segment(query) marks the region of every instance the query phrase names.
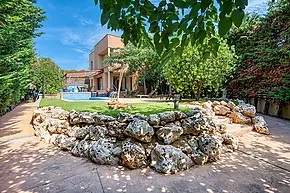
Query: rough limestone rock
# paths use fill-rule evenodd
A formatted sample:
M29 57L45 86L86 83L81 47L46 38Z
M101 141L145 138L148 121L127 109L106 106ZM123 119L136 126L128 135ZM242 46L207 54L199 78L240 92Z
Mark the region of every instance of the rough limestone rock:
M176 110L175 115L176 120L179 120L183 118L186 118L188 116L184 113L179 111L177 111Z
M192 152L193 151L192 148L187 141L188 141L187 138L187 136L181 136L178 140L171 144L173 146L179 149L183 152L188 155L190 155Z
M255 106L247 104L248 105L244 105L240 108L242 108L242 114L244 114L246 116L253 118L255 117L256 110Z
M129 138L127 138L122 144L122 151L121 155L122 165L123 165L131 169L141 168L146 166L147 164L147 158L146 153L144 148L140 143L136 142Z
M183 131L182 127L181 127L174 125L175 126L168 127L164 127L158 130L157 130L156 134L159 140L161 140L166 144L170 144L177 140L181 135L183 132Z
M89 150L92 145L95 141L81 140L83 141L81 141L75 146L74 147L71 152L72 154L73 155L79 157L88 157L89 155Z
M267 134L267 135L271 134L269 132L268 126L266 122L262 116L256 116L254 119L254 127L255 131L262 134Z
M163 121L167 123L168 122L174 122L175 120L175 112L163 112L165 113L160 113L159 116L161 121Z
M152 150L151 155L151 166L156 170L165 174L176 173L180 171L185 170L191 167L193 164L192 160L185 154L179 149L174 147L170 145L156 145L154 149Z
M47 130L52 134L67 134L69 128L69 124L66 120L62 120L49 118L48 119L44 121L48 123L48 124Z
M77 111L73 110L71 110L69 114L69 123L72 124L76 124L80 123L79 114Z
M133 115L133 120L146 120L146 117L143 115L139 113L136 113L138 114Z
M226 145L231 145L232 147L231 149L235 150L238 149L238 139L236 138L231 134L227 133L228 134L224 134L222 135L223 141L223 143Z
M108 122L107 126L108 134L113 137L118 137L116 138L124 139L126 137L124 133L124 131L128 125L127 123L121 123L117 121L111 121L113 122Z
M75 137L79 139L83 139L88 135L90 131L90 127L88 126L81 127L77 125L74 125L74 126L70 128L68 132L68 136L73 137Z
M133 115L132 115L128 113L120 112L117 118L117 122L118 121L122 123L133 121Z
M160 123L160 118L158 114L151 114L153 115L149 115L147 118L148 123L151 125L159 125Z
M217 101L213 101L212 105L214 106L219 105L221 105L221 102Z
M105 138L108 133L108 130L104 127L100 126L96 126L90 125L89 128L89 137L91 140L95 140L96 141L100 139L101 138Z
M232 110L237 106L231 101L230 100L227 104L228 107Z
M120 159L116 156L113 153L116 146L110 139L104 139L102 138L100 139L91 145L89 152L89 156L92 161L98 164L109 165L117 165L120 163Z
M200 137L199 136L198 144L199 148L204 154L208 155L208 161L211 162L218 161L216 160L220 159L220 152L221 154L220 147L221 147L217 140L211 136L206 134L205 134Z
M83 112L79 113L79 121L80 123L93 124L94 123L94 119L91 117L91 113L86 112Z
M191 157L192 161L197 165L204 165L208 160L208 155L204 154L203 152L199 150L197 150L193 151L193 152L190 157Z
M197 119L202 117L202 113L200 109L194 108L196 109L194 109L191 111L186 113L187 117L195 117L193 118Z
M216 115L221 115L225 116L231 112L230 108L227 107L222 105L218 105L214 106L214 111Z
M221 101L220 104L224 106L227 106L227 102L223 101Z
M243 113L241 112L243 111L241 107L242 106L235 106L232 111L235 112Z
M76 138L74 137L68 137L67 135L61 134L57 136L56 137L54 141L54 144L60 148L60 149L65 150L69 150L69 151L73 149L73 148L78 142Z
M238 112L232 112L231 115L233 122L233 123L244 124L250 124L251 122L251 118L244 116L242 113Z
M136 120L132 122L127 126L127 127L124 132L125 135L135 138L141 141L142 142L150 142L152 137L154 134L154 129L149 125L147 121L143 120Z
M213 103L210 101L206 101L208 102L203 103L202 107L205 109L210 109L211 111Z
M114 117L110 116L103 115L93 114L92 117L94 120L96 124L101 125L105 125L106 122L115 121L116 119Z
M49 143L51 142L51 136L49 132L45 127L45 126L43 125L47 123L43 123L38 126L34 128L34 131L35 135L40 137L44 142Z
M63 120L67 120L69 116L69 112L62 109L58 107L55 107L57 108L51 110L51 118L56 119Z

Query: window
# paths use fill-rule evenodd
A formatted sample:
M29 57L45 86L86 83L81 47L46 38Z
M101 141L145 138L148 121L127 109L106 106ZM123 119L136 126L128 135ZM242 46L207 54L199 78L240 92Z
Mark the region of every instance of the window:
M93 70L93 61L91 61L90 68L90 70Z

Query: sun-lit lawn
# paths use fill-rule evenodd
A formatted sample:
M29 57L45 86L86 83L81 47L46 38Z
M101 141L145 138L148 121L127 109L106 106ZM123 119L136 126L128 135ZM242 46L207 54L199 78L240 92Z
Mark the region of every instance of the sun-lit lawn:
M152 102L140 103L128 104L132 107L129 109L122 110L108 109L107 102L99 101L75 101L71 102L65 101L58 99L42 99L40 103L40 106L51 106L60 107L65 110L69 111L73 109L77 111L80 111L85 112L83 111L92 112L96 112L100 114L109 115L116 117L121 111L133 114L139 113L144 115L147 116L151 114L159 113L167 111L173 111L173 105L168 103L169 102ZM186 112L190 110L185 108L181 107L180 108L181 111Z

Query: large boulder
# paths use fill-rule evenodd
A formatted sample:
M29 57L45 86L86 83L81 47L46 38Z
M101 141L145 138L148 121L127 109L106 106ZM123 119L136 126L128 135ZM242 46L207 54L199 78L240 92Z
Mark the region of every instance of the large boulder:
M147 121L143 120L136 120L132 122L131 122L124 131L124 134L131 137L135 138L142 142L150 142L152 137L154 134L154 129L149 125Z
M96 124L100 125L104 125L108 122L117 120L115 118L111 116L103 115L93 114L92 117L94 120Z
M73 149L74 147L78 142L76 138L74 137L67 137L69 136L62 134L58 134L60 135L55 135L53 142L53 144L57 146L61 149L64 150L69 150L69 151Z
M129 114L130 113L120 112L117 118L117 122L118 121L122 123L129 122L133 121L133 115Z
M122 144L122 151L121 155L122 165L127 167L131 169L134 169L143 167L147 165L147 158L146 153L144 148L140 143L136 142L134 142L131 138L127 138Z
M159 140L161 140L166 144L170 144L177 140L181 135L183 132L183 131L182 127L181 127L174 125L175 126L168 127L164 127L158 130L157 130L156 134Z
M204 165L208 160L209 155L208 157L208 155L199 150L195 150L195 152L194 150L190 156L193 162L197 165Z
M221 105L221 102L217 101L213 101L212 104L214 106Z
M227 106L227 102L223 101L221 101L220 104L224 106Z
M160 113L159 116L161 121L162 123L162 121L167 123L168 122L174 122L175 120L175 112L163 112L165 113Z
M186 154L189 155L192 153L192 148L189 144L188 141L187 136L181 136L180 138L171 144L173 146L179 149Z
M160 123L160 118L158 114L152 114L148 116L147 119L148 123L151 125L159 125Z
M234 103L231 101L230 100L227 104L228 107L232 110L236 107L235 103Z
M70 128L68 132L68 136L73 137L75 137L79 139L83 139L88 135L90 131L90 127L88 126L81 127L77 125L74 125L74 126Z
M69 123L72 124L76 124L80 123L79 117L79 113L77 111L73 110L72 109L69 113Z
M89 150L92 145L92 142L94 141L85 140L80 141L77 145L73 146L75 147L71 150L72 155L79 157L88 157L89 155Z
M198 142L198 146L202 153L206 154L208 157L208 162L213 162L218 160L219 158L220 160L220 152L221 144L213 137L209 135L205 134L200 137L199 136Z
M69 128L69 124L67 120L63 120L48 118L48 119L44 121L49 123L48 124L47 130L52 134L67 134Z
M64 110L59 107L55 107L57 108L51 110L51 116L53 119L66 120L67 120L69 116L69 112Z
M94 123L94 119L92 118L91 113L87 112L80 112L79 115L79 122L81 123L92 124Z
M113 122L108 122L107 125L108 134L113 137L117 137L118 138L123 139L127 136L124 135L124 131L128 125L127 123L121 123L117 121L111 121Z
M108 135L108 130L105 128L107 127L97 126L90 125L89 128L89 137L91 140L95 140L96 141L102 138L106 138L107 133Z
M226 146L231 146L230 150L231 149L234 150L238 149L238 139L231 134L229 133L224 134L222 136L223 140L223 144L228 145Z
M230 108L227 107L222 105L218 105L214 106L214 111L216 115L220 115L225 116L231 112Z
M154 149L152 150L151 155L151 166L156 170L165 174L176 173L183 170L189 169L193 164L192 160L185 154L179 149L174 147L170 145L156 145Z
M42 138L40 139L47 143L50 143L51 141L51 136L48 130L47 129L47 123L44 122L42 123L38 126L34 126L34 134L39 137Z
M253 118L255 117L256 110L255 106L247 104L248 105L244 105L240 108L242 108L242 114L244 114L246 116Z
M208 102L203 103L202 107L205 109L210 109L211 111L213 103L210 101L206 101Z
M102 138L100 139L91 145L89 152L89 156L92 161L98 164L109 165L117 165L120 163L120 159L114 154L114 149L117 148L116 144L114 143L109 139L104 139Z
M238 112L232 112L231 115L233 122L233 123L244 124L250 124L251 122L251 118L244 116L242 113Z
M269 131L268 126L266 122L262 116L256 116L254 119L254 130L259 133L264 134L265 134L269 135L270 134Z

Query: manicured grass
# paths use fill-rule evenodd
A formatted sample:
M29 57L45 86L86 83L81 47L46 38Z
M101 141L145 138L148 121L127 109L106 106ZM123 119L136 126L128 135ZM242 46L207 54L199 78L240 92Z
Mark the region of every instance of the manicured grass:
M77 111L96 112L100 114L108 115L116 117L119 113L120 112L126 112L132 114L140 113L146 116L167 111L174 111L173 106L171 105L167 102L156 102L138 103L128 104L132 107L129 109L120 110L110 109L108 107L107 102L97 101L75 101L71 102L65 101L58 99L42 99L40 103L40 106L51 106L60 107L65 110L69 111L73 109ZM180 107L180 111L186 112L190 110L186 108Z

